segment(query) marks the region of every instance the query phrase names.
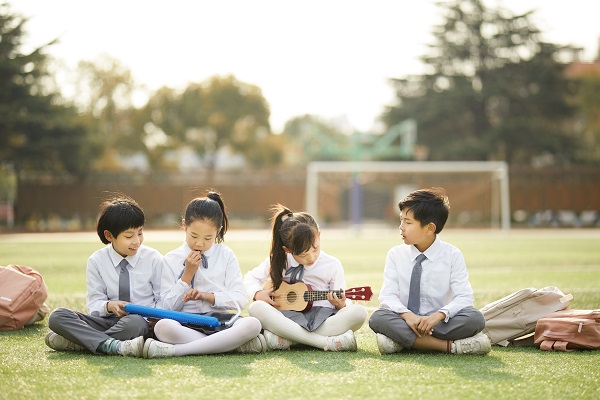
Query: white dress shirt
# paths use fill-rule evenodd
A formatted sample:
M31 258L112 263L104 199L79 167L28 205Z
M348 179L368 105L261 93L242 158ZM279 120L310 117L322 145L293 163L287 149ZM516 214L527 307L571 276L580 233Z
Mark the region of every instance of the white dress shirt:
M111 243L94 253L88 258L86 273L87 295L87 306L89 315L107 316L106 305L108 301L119 300L119 275L120 271L119 264L123 259L114 249ZM130 280L130 303L150 307L157 307L161 304L160 291L163 257L158 251L142 244L134 256L125 257L129 263L128 268Z
M473 292L469 281L464 258L460 250L454 246L442 241L437 236L434 242L423 254L428 258L422 262L422 270L420 290L420 315L429 315L439 311L446 313L446 321L462 309L468 306L473 306L474 302ZM407 307L412 269L417 257L421 253L415 246L403 244L394 247L388 251L385 265L383 286L379 298L381 308L385 308L400 313L409 312Z
M347 289L342 264L338 259L321 251L318 260L310 266L304 266L304 275L302 281L316 291L330 291L334 290ZM268 256L264 261L245 275L244 279L249 295L254 298L255 293L263 289L263 285L270 280L270 260ZM287 257L287 266L283 273L283 281L289 283L290 275L286 275L287 270L292 267L296 267L300 264L288 252ZM335 308L328 300L313 301L313 306L317 306ZM351 304L351 300L347 299L347 304Z
M215 298L214 306L208 302L200 300L191 300L183 303L183 297L192 287L180 279L183 270L186 257L192 251L185 241L183 245L165 255L165 266L163 270L162 284L163 308L173 310L199 314L214 311L223 312L229 310L236 310L236 302L242 310L248 303L248 297L243 283L242 276L238 261L233 251L228 247L222 244L213 244L209 250L203 253L207 259L208 269L201 264L194 276L193 288L201 292L213 293Z

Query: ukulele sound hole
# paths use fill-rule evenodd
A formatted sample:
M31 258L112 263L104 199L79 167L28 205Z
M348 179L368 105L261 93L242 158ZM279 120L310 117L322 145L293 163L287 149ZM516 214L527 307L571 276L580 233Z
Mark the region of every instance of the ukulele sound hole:
M289 292L287 295L287 299L288 303L292 303L296 302L298 297L296 292Z

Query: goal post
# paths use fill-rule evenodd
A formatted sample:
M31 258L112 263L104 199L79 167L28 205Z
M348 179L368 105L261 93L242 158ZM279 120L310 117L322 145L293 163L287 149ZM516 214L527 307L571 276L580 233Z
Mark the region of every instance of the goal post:
M489 183L489 193L484 197L491 203L485 206L493 228L499 228L506 232L510 231L510 204L508 167L506 163L501 161L450 161L446 162L436 161L395 162L387 161L343 161L339 162L333 161L318 162L310 162L307 166L306 189L306 210L313 215L323 218L320 212L324 205L319 205L320 197L320 184L324 185L325 176L337 177L339 183L341 176L346 181L347 189L345 196L349 199L348 213L353 215L351 219L353 223L360 223L362 217L355 215L361 212L364 201L361 192L361 184L366 180L375 181L379 180L381 185L393 187L394 183L385 184L383 177L387 175L398 177L404 177L402 181L413 181L413 185L425 185L414 189L435 186L448 186L424 178L414 183L415 176L461 176L466 182L464 186L476 186L476 182L482 182L487 192ZM393 192L394 188L387 187L386 190ZM475 176L480 176L479 181L475 181ZM454 204L451 196L451 205ZM411 186L407 185L405 189Z

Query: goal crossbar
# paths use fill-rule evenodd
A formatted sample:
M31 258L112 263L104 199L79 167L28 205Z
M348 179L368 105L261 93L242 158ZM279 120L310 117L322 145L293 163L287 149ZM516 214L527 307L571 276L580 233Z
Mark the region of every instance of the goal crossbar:
M318 172L342 172L359 173L366 172L389 173L407 172L434 173L450 172L459 173L470 173L491 172L494 179L498 180L500 191L500 225L502 230L508 232L510 228L510 207L509 184L508 165L502 161L461 161L451 162L432 161L398 162L384 161L380 162L376 161L356 162L351 161L329 162L317 161L319 162L310 162L307 166L306 193L306 208L309 213L316 216L318 208Z

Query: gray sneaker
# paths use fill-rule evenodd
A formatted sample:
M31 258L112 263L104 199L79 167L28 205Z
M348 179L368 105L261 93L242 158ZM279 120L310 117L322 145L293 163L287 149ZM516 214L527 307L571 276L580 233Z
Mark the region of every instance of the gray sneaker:
M138 337L130 340L121 341L117 350L117 354L125 356L142 357L142 354L144 346L144 339L143 335Z
M265 338L261 333L249 341L243 344L236 349L237 352L242 353L263 353L267 351L267 346Z
M357 344L353 330L349 330L341 335L327 337L327 345L323 350L330 351L357 351Z
M489 353L491 350L491 344L490 340L488 336L482 333L479 333L473 336L463 339L453 341L451 345L451 354L479 354L481 355Z
M268 350L288 350L293 343L293 342L277 335L268 330L264 330L263 333L267 349Z
M45 342L47 346L57 351L86 351L86 348L67 339L59 335L54 332L49 332L45 338Z
M162 358L174 356L175 346L172 344L162 342L149 338L143 345L143 358Z
M398 343L390 338L382 334L376 333L376 339L377 343L380 354L391 354L400 352L404 349L403 346Z

